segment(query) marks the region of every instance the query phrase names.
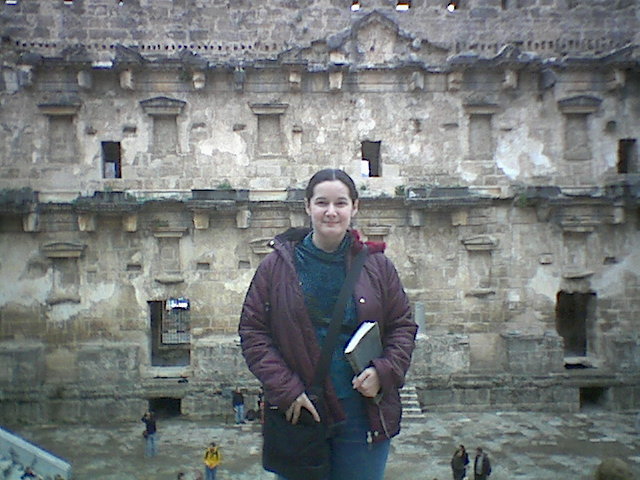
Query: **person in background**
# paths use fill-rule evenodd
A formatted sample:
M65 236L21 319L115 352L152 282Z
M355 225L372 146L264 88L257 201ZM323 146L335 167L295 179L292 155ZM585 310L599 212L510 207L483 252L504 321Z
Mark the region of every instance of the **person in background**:
M262 425L264 422L264 391L262 385L259 390L258 396L257 399L260 422Z
M232 406L234 410L235 418L235 424L245 424L244 403L244 397L238 386L237 386L232 395Z
M469 457L464 446L460 445L455 451L451 460L451 465L453 476L453 480L462 480L466 475L466 467L469 463Z
M222 458L221 453L219 448L215 442L211 442L209 446L206 450L204 455L205 471L205 480L215 480L216 476L217 467L221 462Z
M319 422L320 415L307 394L338 295L353 259L364 247L358 232L350 227L359 207L358 192L352 179L344 170L324 169L313 175L305 189L305 209L310 218L311 228L293 228L277 236L271 243L274 249L259 265L247 292L238 329L243 354L249 368L264 387L266 408L276 407L283 411L290 422L296 424L304 408ZM383 480L391 438L400 432L401 405L399 395L414 349L417 326L413 320L409 302L394 265L384 253L385 243L367 242L369 252L350 299L347 303L341 333L331 361L324 396L328 412L322 420L331 427L331 480ZM384 348L382 356L373 360L369 367L356 376L343 353L344 346L361 323L369 320L379 322Z
M21 480L35 479L39 478L34 472L31 467L27 466L24 471L24 472L20 477Z
M145 425L144 438L145 436L145 457L153 457L157 455L156 441L157 425L155 416L153 412L149 409L143 416L141 420Z
M474 463L474 480L487 480L487 477L491 475L492 470L490 461L488 455L484 453L482 447L477 447L476 452Z

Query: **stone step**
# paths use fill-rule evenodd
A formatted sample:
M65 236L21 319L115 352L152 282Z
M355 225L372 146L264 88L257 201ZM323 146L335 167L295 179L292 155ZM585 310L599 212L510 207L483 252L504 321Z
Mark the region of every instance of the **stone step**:
M404 412L418 412L422 413L422 409L418 406L412 406L414 405L408 406L404 404L402 405L403 411Z
M406 384L400 391L400 396L402 405L403 419L408 420L417 420L424 419L425 417L420 405L415 385L410 384Z

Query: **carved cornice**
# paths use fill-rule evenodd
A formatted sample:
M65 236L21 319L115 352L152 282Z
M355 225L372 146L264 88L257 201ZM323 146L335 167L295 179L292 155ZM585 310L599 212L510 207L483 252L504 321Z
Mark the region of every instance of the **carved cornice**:
M280 115L284 113L288 107L288 104L278 103L251 103L250 107L253 113L257 115Z
M469 251L490 251L496 249L499 243L498 240L488 235L478 235L464 238L461 241L465 247Z
M79 258L85 250L86 246L87 245L73 242L54 242L43 245L41 248L42 253L49 258Z
M148 115L153 116L167 115L172 116L177 116L181 114L186 102L181 100L173 99L166 97L157 97L150 99L141 101L140 104L143 109Z
M70 102L48 103L44 103L37 105L41 113L48 116L72 116L76 115L80 108L82 104L78 101L68 101Z
M558 101L558 109L564 114L590 114L596 112L599 108L602 101L601 99L591 96L583 95L569 98Z

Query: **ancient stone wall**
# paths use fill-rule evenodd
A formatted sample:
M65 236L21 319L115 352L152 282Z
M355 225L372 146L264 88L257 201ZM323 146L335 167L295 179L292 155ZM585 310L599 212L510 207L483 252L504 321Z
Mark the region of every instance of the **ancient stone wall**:
M14 0L0 5L1 52L0 101L0 360L0 384L3 421L121 419L137 415L151 401L178 400L181 413L195 416L227 412L229 389L241 384L252 400L258 386L242 361L235 333L242 301L254 270L269 249L267 242L283 229L307 224L300 190L314 170L340 166L354 176L362 197L356 225L366 239L384 240L408 292L421 331L408 381L416 385L424 409L575 409L590 401L612 408L636 408L640 403L640 356L636 312L640 310L639 174L637 127L640 122L640 71L638 67L638 2L469 0L450 13L445 2L414 1L404 13L391 1L361 1L356 12L347 1L200 2L196 0L32 1Z
M135 46L146 53L160 55L186 48L215 57L237 61L247 58L276 56L289 48L312 44L320 37L319 31L328 36L347 30L353 22L376 10L393 19L403 31L421 40L443 45L457 52L469 50L495 54L505 43L516 43L525 50L545 52L545 57L581 51L604 52L638 41L637 0L461 0L457 10L449 13L446 0L412 0L409 11L398 11L394 0L361 0L357 10L352 10L349 0L312 0L304 1L272 0L264 2L217 0L213 1L189 0L94 0L53 1L15 0L2 4L3 33L22 45L55 50L60 45L83 44L93 52L113 49L116 44Z

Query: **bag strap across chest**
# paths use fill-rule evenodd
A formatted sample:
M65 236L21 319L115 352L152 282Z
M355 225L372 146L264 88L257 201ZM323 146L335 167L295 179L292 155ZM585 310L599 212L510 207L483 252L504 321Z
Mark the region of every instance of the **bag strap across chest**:
M368 252L368 246L364 244L362 250L356 255L348 272L335 304L331 321L327 335L323 343L321 352L310 390L311 393L318 395L322 392L323 388L324 379L329 368L331 357L339 336L344 316L344 312L347 300L352 294L356 281L365 262Z

